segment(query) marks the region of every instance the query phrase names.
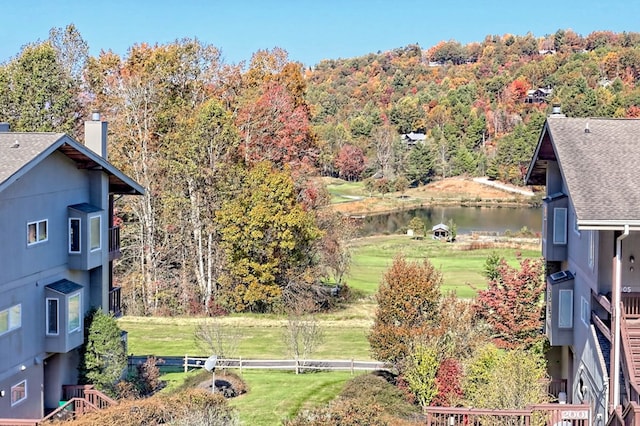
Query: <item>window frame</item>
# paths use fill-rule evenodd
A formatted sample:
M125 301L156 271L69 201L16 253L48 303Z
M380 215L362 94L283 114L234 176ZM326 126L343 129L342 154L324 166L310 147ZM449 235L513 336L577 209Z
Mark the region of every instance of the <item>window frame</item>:
M82 233L81 229L82 225L82 221L81 218L71 217L69 220L69 245L68 249L70 254L78 254L82 252L82 242L81 237ZM75 229L72 225L73 222L77 223L77 227ZM77 248L78 249L74 250L74 245L77 241ZM77 235L73 232L73 231L77 231Z
M68 296L67 301L67 333L70 334L82 330L82 302L81 291L78 291ZM75 299L77 297L78 301L76 310L72 310L72 299ZM76 325L77 322L77 326L71 329L72 325ZM74 317L77 315L77 318Z
M562 245L567 245L567 207L557 207L553 209L553 244ZM559 236L563 238L555 238ZM564 228L560 228L561 225Z
M101 249L102 235L102 229L101 225L102 219L100 215L96 215L88 217L89 225L89 230L90 234L89 238L90 252L94 252ZM96 233L94 227L94 219L98 219L98 228ZM97 236L97 245L94 244L94 240Z
M7 317L7 326L6 330L0 330L0 336L2 336L20 328L21 328L21 323L22 313L21 304L16 304L0 311L0 316L6 313Z
M52 297L46 297L46 336L58 336L60 333L60 299ZM56 309L55 316L55 332L51 331L51 325L50 318L51 320L50 302L55 302Z
M27 246L31 246L46 242L48 241L48 219L42 219L37 221L27 222ZM32 242L32 238L30 235L30 230L31 226L34 226L35 234ZM42 231L44 228L44 236L45 237L41 238Z
M573 329L573 299L574 297L573 290L569 289L560 289L558 292L558 329Z
M23 402L27 399L28 395L27 378L11 386L11 405L12 407L19 404ZM14 399L16 395L22 395L18 399Z
M590 309L589 302L586 298L582 297L581 298L581 318L583 323L588 327L590 322Z

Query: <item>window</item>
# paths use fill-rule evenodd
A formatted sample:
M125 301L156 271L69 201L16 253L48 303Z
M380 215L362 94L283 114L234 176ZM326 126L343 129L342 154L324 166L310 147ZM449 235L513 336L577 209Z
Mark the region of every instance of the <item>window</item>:
M68 297L68 333L71 333L80 330L81 326L81 298L79 292Z
M46 335L59 335L59 303L58 299L52 298L46 298Z
M11 387L11 405L13 406L27 399L27 384L26 380L25 380Z
M21 327L21 304L17 304L7 309L0 311L0 335L2 335L18 328Z
M91 251L97 250L101 248L101 216L95 216L90 218L90 247Z
M48 220L40 220L42 221L31 222L27 224L28 245L31 245L47 241L48 239L47 230Z
M81 249L80 242L80 228L81 220L78 218L69 218L69 253L80 253Z
M558 328L573 328L573 290L559 290L559 297Z
M583 297L581 297L581 318L584 324L588 326L589 326L590 322L590 314L589 301Z
M567 244L567 208L555 208L554 211L553 234L553 244Z

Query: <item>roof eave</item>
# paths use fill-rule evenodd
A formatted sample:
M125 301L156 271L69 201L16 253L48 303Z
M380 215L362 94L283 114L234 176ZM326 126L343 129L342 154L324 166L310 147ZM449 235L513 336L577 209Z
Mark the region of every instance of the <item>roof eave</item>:
M539 137L534 154L529 165L525 179L525 185L546 185L546 174L542 174L539 167L537 166L539 159L540 150L544 142L544 138L548 130L548 121L545 121L545 123Z
M640 231L640 220L578 220L577 225L579 230L615 231L623 231L628 228L631 231Z

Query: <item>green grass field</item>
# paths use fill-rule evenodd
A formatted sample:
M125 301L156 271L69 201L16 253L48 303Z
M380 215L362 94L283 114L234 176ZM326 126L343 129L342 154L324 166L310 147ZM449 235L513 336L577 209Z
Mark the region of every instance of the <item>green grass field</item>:
M486 248L474 250L461 250L462 243L446 243L429 238L419 239L413 239L405 235L392 235L362 238L351 242L352 256L352 265L347 281L348 285L368 295L375 294L384 273L392 263L394 256L402 254L406 259L419 262L428 259L443 275L443 284L441 289L443 293L452 290L461 298L471 298L476 294L477 289L485 289L487 284L483 271L487 257L493 252L506 259L508 263L514 266L518 264L516 255L520 252L523 257L540 257L540 250L512 248Z
M123 317L119 321L120 328L128 331L128 344L129 352L138 355L174 356L195 355L207 355L207 350L198 346L194 333L196 327L203 319L191 318ZM285 329L285 320L261 320L248 316L232 316L222 321L233 329L233 334L239 336L236 355L246 359L286 359L290 358L282 337ZM333 358L346 359L371 360L366 335L371 322L363 315L360 319L333 318L323 315L319 316L325 336L324 341L313 354L313 358L329 359Z
M312 373L296 375L292 372L276 371L272 370L266 371L251 370L243 373L243 377L250 386L249 393L234 399L229 403L238 410L241 423L245 425L267 426L280 424L284 418L291 418L301 411L323 405L332 400L342 389L345 383L353 377L347 372L328 372Z

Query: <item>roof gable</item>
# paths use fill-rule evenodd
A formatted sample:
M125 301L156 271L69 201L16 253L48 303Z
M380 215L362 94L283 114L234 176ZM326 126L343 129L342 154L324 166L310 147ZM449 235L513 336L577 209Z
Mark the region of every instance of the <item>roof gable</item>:
M101 170L109 175L109 189L111 193L132 194L143 194L145 189L131 179L106 160L88 148L63 133L33 133L11 132L0 132L0 192L10 185L54 152L59 151L74 161L79 168Z
M543 185L547 161L557 161L569 196L576 211L579 226L596 226L621 222L630 223L637 221L640 226L640 173L638 165L640 161L640 120L633 119L572 118L550 116L546 121L527 175L527 184Z

